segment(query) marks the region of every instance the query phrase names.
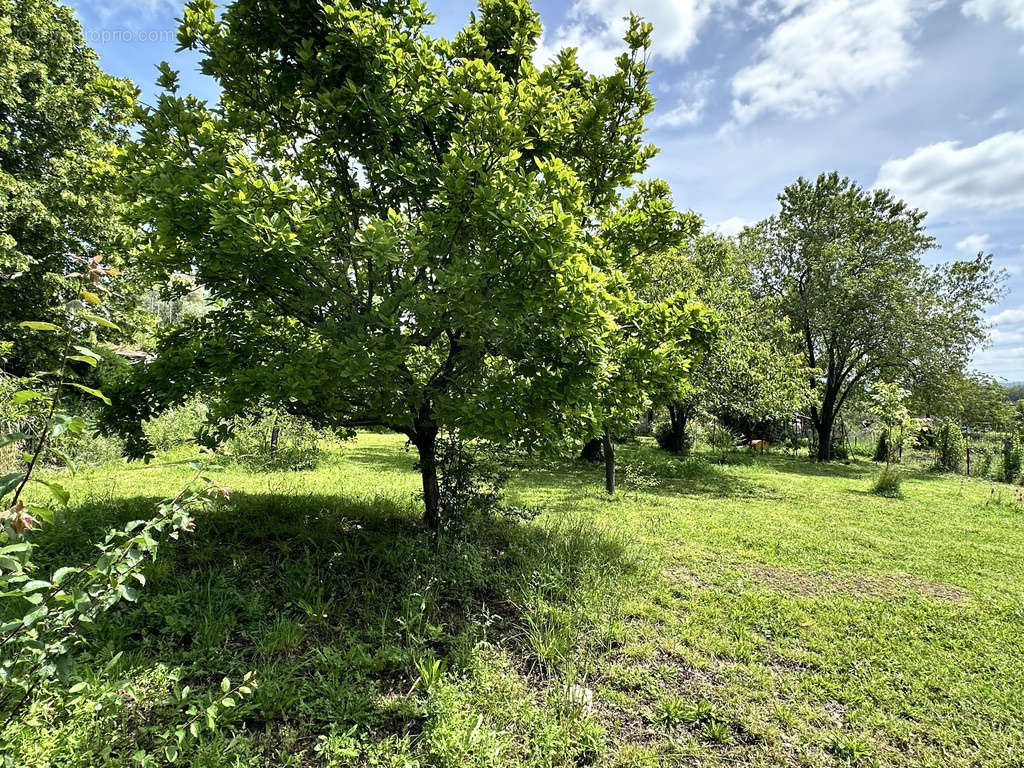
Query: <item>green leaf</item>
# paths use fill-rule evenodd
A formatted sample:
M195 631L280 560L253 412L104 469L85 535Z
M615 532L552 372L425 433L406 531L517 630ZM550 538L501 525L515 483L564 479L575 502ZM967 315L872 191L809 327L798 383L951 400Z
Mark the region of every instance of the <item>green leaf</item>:
M122 330L117 325L103 317L96 315L83 312L82 317L98 325L118 331Z
M24 321L19 323L19 326L35 331L56 332L61 331L60 327L50 322L34 321Z
M26 505L26 510L34 517L48 524L52 524L55 517L55 512L48 507L32 504Z
M23 626L27 628L32 626L47 615L49 611L47 606L42 605L23 617L22 622Z
M52 577L52 581L55 586L59 586L64 581L66 577L79 572L80 568L70 567L61 567L55 571Z
M85 363L93 367L97 366L97 361L90 357L83 355L69 355L67 359Z
M223 693L224 692L228 692L231 687L230 681L228 677L222 679L220 686Z
M103 401L106 405L111 405L110 399L99 390L74 382L69 383L74 387Z
M98 362L101 359L99 355L91 349L87 347L77 345L73 345L73 349L77 351L80 355L88 357Z
M135 602L138 597L138 590L124 584L120 584L118 587L118 592L123 598L129 602Z
M48 399L46 395L37 391L27 390L21 390L13 394L11 398L11 403L16 406L35 400L43 400Z
M78 416L73 417L67 414L56 414L53 418L53 422L51 428L51 432L54 437L58 437L66 431L69 431L75 434L81 434L87 424L82 417Z
M102 304L102 300L98 294L92 292L86 291L82 291L80 294L81 298L88 303L97 306Z
M60 484L52 481L46 481L36 478L30 478L35 482L45 486L50 490L52 496L62 504L67 504L70 498L69 492Z
M0 499L15 489L25 477L25 472L14 472L0 478Z

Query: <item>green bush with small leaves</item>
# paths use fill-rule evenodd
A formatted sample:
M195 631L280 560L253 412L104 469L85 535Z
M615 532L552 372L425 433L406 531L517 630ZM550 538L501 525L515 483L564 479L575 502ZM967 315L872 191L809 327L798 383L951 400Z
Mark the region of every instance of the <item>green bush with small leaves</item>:
M962 472L966 464L966 445L961 428L952 421L946 421L940 427L935 435L935 442L937 453L936 468L942 471L957 472Z
M1024 447L1023 449L1020 438L1017 434L1013 434L1004 440L1003 451L1003 455L1002 478L1003 482L1012 483L1016 482L1021 476L1022 463L1024 463Z

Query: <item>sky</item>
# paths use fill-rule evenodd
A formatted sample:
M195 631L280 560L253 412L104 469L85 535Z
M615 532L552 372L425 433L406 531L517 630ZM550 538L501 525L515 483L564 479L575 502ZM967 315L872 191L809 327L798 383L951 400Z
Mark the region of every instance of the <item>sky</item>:
M1024 0L534 0L545 28L537 60L543 62L564 46L578 47L581 62L594 72L608 72L621 49L625 15L632 10L654 24L652 84L658 103L650 121L650 140L661 148L650 173L669 181L678 207L698 211L712 228L728 235L777 211L776 194L797 178L835 169L866 187L886 187L915 207L928 211L927 226L941 248L925 257L930 264L989 252L1008 274L1007 294L990 313L992 344L975 354L975 367L1011 383L1024 379ZM216 85L198 73L196 57L175 51L175 19L182 9L179 0L72 0L89 41L107 72L133 79L147 99L155 92L156 64L165 59L182 72L182 89L215 101ZM437 35L452 36L465 22L476 3L465 0L428 0Z

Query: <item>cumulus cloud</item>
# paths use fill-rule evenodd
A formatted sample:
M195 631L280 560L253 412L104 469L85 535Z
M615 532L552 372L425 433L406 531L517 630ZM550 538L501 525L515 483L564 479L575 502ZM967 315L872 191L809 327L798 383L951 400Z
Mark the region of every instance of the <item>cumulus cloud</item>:
M669 127L676 128L695 125L701 121L707 102L707 98L714 81L710 73L706 72L687 78L672 90L680 95L674 107L666 112L656 113L651 124L656 127Z
M627 29L626 18L632 11L654 25L651 56L670 61L682 61L698 38L698 32L716 7L731 5L734 0L573 0L563 24L550 31L546 30L536 57L539 64L548 63L562 48L573 47L578 48L578 60L584 68L599 74L607 74L613 71L615 58L625 50L623 37Z
M991 237L987 234L971 234L956 243L956 249L973 255L983 251L987 253L991 248Z
M711 225L711 229L726 237L733 237L739 234L745 228L756 223L754 220L749 220L734 216Z
M762 43L757 61L735 73L732 84L734 118L739 124L748 123L765 113L774 112L798 118L808 118L835 111L845 98L873 89L890 87L903 80L917 63L910 40L918 29L918 22L938 5L932 0L787 0L770 7L782 19Z
M1024 130L1000 133L972 146L960 146L959 142L946 141L919 148L905 158L889 160L881 167L875 184L876 188L887 188L913 205L935 214L958 208L984 209L990 211L1024 207Z
M1011 378L1020 378L1021 369L1024 365L1024 305L1007 308L988 318L990 326L990 339L991 345L976 352L973 359L974 365L984 370Z
M964 15L974 17L986 22L1003 20L1007 26L1015 30L1024 31L1024 0L970 0L963 4L961 8Z

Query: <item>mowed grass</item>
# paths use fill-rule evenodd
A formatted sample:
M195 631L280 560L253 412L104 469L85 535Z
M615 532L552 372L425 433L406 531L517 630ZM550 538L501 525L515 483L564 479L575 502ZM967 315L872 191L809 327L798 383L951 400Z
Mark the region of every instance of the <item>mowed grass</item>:
M603 494L601 467L543 462L517 470L510 495L542 513L530 523L495 522L458 536L435 539L420 527L413 456L396 436L364 433L315 471L255 475L225 470L216 479L236 489L229 504L200 520L191 538L167 547L153 566L139 603L118 609L90 634L92 653L80 669L85 686L75 694L45 691L9 733L13 766L130 765L133 752L159 746L159 733L184 719L171 693L176 683L213 696L221 679L255 671L260 687L224 720L219 734L190 747L180 762L197 766L1020 766L1024 757L1024 514L1007 486L995 497L989 483L909 469L900 500L870 494L878 467L868 462L820 466L787 457L738 455L726 466L703 456L679 461L645 445L622 446L622 490L612 499ZM69 483L75 501L64 523L36 536L50 564L83 558L107 526L147 515L157 499L175 493L190 475L186 467L93 469Z

